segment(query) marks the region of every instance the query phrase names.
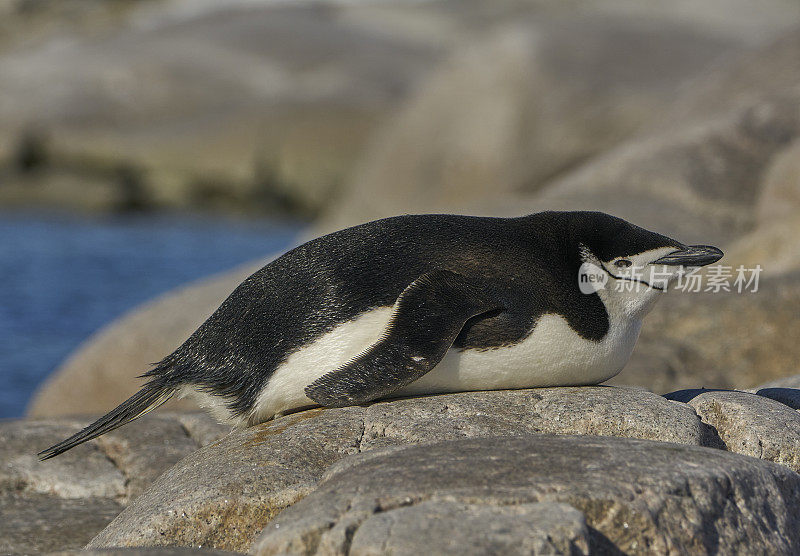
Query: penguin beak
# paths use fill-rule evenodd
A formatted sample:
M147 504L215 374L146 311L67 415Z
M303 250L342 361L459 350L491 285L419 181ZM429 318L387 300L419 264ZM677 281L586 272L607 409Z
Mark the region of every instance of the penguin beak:
M694 267L704 266L716 262L723 256L723 252L719 249L713 246L695 245L677 250L653 262L652 264L689 266Z

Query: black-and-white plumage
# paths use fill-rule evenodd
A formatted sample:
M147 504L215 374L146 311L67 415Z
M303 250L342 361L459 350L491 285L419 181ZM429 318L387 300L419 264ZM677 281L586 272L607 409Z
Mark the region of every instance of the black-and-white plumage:
M142 416L175 395L194 395L220 418L239 425L254 424L292 410L315 405L336 406L362 403L386 396L453 391L599 383L617 374L628 360L644 317L661 290L630 273L628 267L656 264L698 266L718 260L723 255L717 248L687 245L599 212L544 212L518 218L491 218L449 215L410 215L379 220L333 233L301 245L263 267L240 284L209 319L175 351L142 376L149 380L139 393L76 435L40 453L43 460ZM582 294L578 282L579 268L588 262L603 270L611 281L636 281L640 287L618 292L612 286Z

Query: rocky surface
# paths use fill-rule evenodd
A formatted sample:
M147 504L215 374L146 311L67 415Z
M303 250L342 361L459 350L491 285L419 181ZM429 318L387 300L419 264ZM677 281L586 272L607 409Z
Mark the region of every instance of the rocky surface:
M551 537L554 546L577 548L587 541L591 552L654 553L688 552L702 554L760 551L786 553L800 548L800 523L794 507L799 501L800 476L781 466L720 451L665 443L615 438L523 436L512 438L463 439L367 454L328 474L318 489L274 520L253 546L253 554L369 554L379 552L386 542L400 542L401 551L413 542L413 538L398 539L411 514L416 514L415 525L443 501L467 513L467 522L487 513L507 515L520 505L521 514L534 510L529 504L559 502L577 509ZM453 534L433 525L443 544L449 539L458 548L465 547L469 535ZM582 534L578 512L583 514L590 535ZM401 526L397 536L388 531L389 523ZM492 542L491 522L480 523L488 528L486 540ZM528 541L541 540L541 533L535 529Z
M124 507L113 499L101 497L73 498L61 498L43 494L4 492L0 496L0 507L3 517L3 522L0 526L0 551L4 554L27 554L58 551L68 548L80 548L109 523Z
M800 385L789 388L785 387L763 387L755 389L754 392L761 396L769 398L779 402L795 410L800 410Z
M123 548L92 550L71 550L51 552L51 556L179 556L196 555L217 556L232 555L233 553L217 550L201 548L177 547L147 547L143 548Z
M718 457L725 449L783 463L788 477L798 477L790 470L799 451L790 438L784 442L777 440L761 453L754 453L751 444L737 442L736 431L750 427L764 438L786 426L790 419L775 406L778 402L751 394L752 410L744 415L739 407L725 406L719 413L739 422L731 428L724 419L708 420L689 403L667 399L639 388L605 387L579 387L464 393L392 400L363 406L302 412L233 433L185 458L159 478L90 543L90 547L174 545L191 546L201 545L246 552L262 529L279 524L282 536L286 530L280 519L306 498L312 500L329 479L349 466L359 465L361 454L405 463L408 445L424 445L468 438L482 438L491 443L505 437L549 438L553 434L644 439L664 442L671 452L683 454L681 446L701 447ZM465 519L470 515L486 515L497 531L486 537L501 547L503 524L510 514L497 507L471 507L488 505L481 498L466 494L461 499L436 498L437 504L397 516L399 527L414 528L415 515L442 514L444 520ZM399 551L412 550L394 535L394 516L379 519L365 530L360 550L365 554L380 551L381 542L396 543ZM556 538L562 547L571 543L580 550L587 545L578 518L566 509L568 516ZM675 524L655 526L659 541L637 536L636 543L668 543L684 543L694 535L671 537ZM643 465L651 451L620 444L617 458L642 458L629 465ZM728 529L738 516L717 530L732 547L743 541ZM266 551L307 546L291 535ZM691 523L706 523L702 512L729 512L723 508L712 509L698 502L704 508ZM543 547L547 532L530 536L531 546ZM584 454L586 468L603 459L591 451ZM576 506L587 517L591 543L599 542L585 508ZM508 511L534 516L540 509L527 507ZM476 488L494 488L492 480L476 480ZM433 458L426 468L442 470L441 462ZM781 511L779 520L797 519ZM702 469L702 464L687 464L687 469ZM339 551L326 544L322 553ZM621 527L622 522L610 521L608 527ZM721 500L730 500L730 485ZM685 486L687 500L695 491ZM721 459L715 466L738 460ZM454 544L453 551L463 550L463 544ZM573 505L572 498L555 500ZM781 405L785 411L795 416L796 412ZM509 505L493 501L489 506ZM301 538L316 538L302 533Z
M445 553L517 552L578 554L608 550L639 551L749 552L759 545L776 554L798 550L795 500L800 464L800 412L791 408L799 390L796 377L747 391L687 390L660 396L641 388L600 386L460 393L383 401L364 406L307 410L234 433L198 412L149 416L47 462L37 462L34 453L76 430L87 421L15 420L0 425L0 507L10 517L1 524L2 550L16 554L80 547L91 539L90 548L183 546L256 553L378 554L389 549L409 554L423 546Z
M796 217L800 208L800 141L796 140L775 155L766 169L755 209L756 226L753 231L738 239L728 249L727 257L733 265L741 264L749 267L769 261L769 272L775 274L787 274L800 270L800 243L796 239L800 234L798 221ZM800 52L795 61L800 64Z
M768 389L800 389L800 374L796 374L796 375L784 377L764 383L755 388L754 391L760 392L760 391Z
M419 553L422 546L430 554L474 555L512 553L527 554L589 554L590 538L584 516L576 509L566 504L554 503L539 503L496 506L437 499L397 508L393 511L375 514L372 519L367 519L353 534L347 553L354 555L391 554L412 556ZM264 550L260 546L267 546L266 553L274 553L271 540L255 548L258 554Z
M800 413L788 406L775 400L744 392L708 390L684 390L666 395L668 399L685 402L693 407L702 421L715 429L726 448L730 451L780 463L800 472Z
M283 509L310 493L319 477L330 464L348 453L357 452L362 425L358 409L345 409L328 412L313 411L286 417L275 422L234 433L206 450L199 450L162 475L153 486L124 511L89 544L90 548L114 546L147 546L169 544L188 546L201 545L246 553L253 538Z
M640 137L599 157L550 185L538 195L529 197L529 208L576 209L596 209L614 213L634 221L649 222L648 226L691 243L701 241L723 245L751 230L755 221L754 208L761 186L761 176L773 161L800 133L800 114L797 109L800 90L763 98L711 120L693 122L679 128Z
M88 419L7 421L0 423L0 514L0 551L4 553L34 553L82 547L114 518L123 508L158 476L186 455L226 433L228 428L217 425L206 416L189 414L166 414L159 416L149 416L129 426L110 433L99 440L76 448L51 461L39 462L35 454L80 429Z

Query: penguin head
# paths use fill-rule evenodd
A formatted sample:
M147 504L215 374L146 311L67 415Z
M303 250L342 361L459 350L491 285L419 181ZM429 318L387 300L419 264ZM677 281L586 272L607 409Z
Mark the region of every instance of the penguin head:
M596 293L600 297L610 314L617 314L631 318L642 318L651 308L660 296L683 268L704 266L716 262L724 255L717 247L702 245L687 245L666 236L641 228L622 219L598 212L582 213L573 213L575 221L572 237L577 249L580 266L578 273L578 283L581 293L589 295Z

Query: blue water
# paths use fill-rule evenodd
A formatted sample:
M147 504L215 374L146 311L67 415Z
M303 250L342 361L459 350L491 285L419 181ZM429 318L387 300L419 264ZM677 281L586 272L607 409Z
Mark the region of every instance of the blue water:
M180 217L175 215L110 217L95 219L34 214L0 213L0 418L21 416L36 386L86 337L121 314L141 303L182 284L285 249L297 239L300 228L297 224L232 221L218 218Z

